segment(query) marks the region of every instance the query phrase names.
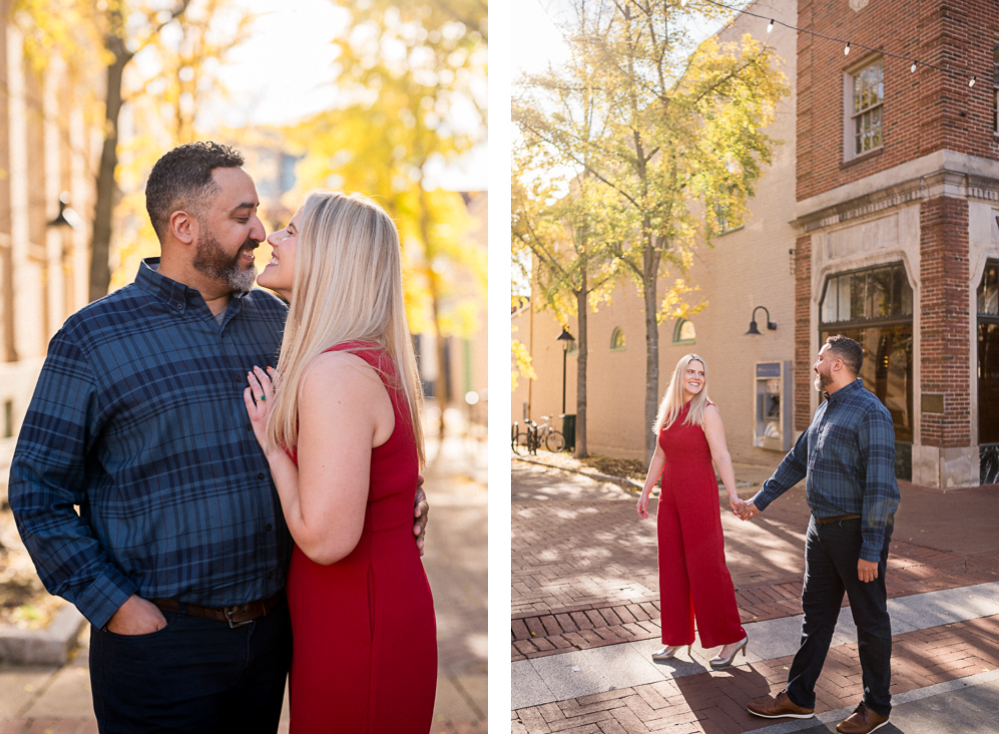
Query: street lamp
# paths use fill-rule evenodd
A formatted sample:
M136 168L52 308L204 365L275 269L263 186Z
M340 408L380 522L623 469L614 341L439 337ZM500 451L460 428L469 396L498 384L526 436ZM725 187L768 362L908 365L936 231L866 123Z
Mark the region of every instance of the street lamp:
M562 332L556 340L562 342L563 352L563 371L562 394L562 413L566 414L566 391L567 357L568 350L571 344L575 340L571 333L564 326Z
M59 198L59 212L56 218L46 224L49 227L69 227L75 230L80 230L83 226L83 222L79 215L69 206L70 198L69 192L63 192Z
M757 310L762 309L765 311L767 328L769 330L777 330L777 323L770 321L769 311L765 308L767 307L759 306L753 310L751 323L749 329L744 335L761 335L761 333L758 329L755 316Z

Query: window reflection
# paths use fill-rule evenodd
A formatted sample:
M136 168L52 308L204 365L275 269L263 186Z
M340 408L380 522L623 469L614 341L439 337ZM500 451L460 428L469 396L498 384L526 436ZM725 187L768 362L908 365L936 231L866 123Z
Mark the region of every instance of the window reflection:
M890 326L874 326L856 329L825 330L821 334L821 343L825 343L826 337L838 334L846 335L861 344L864 352L864 362L860 374L864 387L876 395L886 407L892 416L896 441L909 442L913 440L913 349L912 324Z

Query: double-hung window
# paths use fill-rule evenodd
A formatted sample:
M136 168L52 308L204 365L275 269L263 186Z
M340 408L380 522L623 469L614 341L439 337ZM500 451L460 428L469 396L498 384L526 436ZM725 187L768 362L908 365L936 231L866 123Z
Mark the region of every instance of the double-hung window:
M884 98L883 65L882 59L878 58L845 75L845 105L847 114L845 121L845 160L851 160L883 146L883 102Z

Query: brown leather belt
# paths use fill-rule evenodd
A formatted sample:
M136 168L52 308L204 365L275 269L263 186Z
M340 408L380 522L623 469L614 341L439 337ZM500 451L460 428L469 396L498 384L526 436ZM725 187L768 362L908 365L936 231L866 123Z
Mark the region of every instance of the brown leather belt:
M280 600L283 594L279 593L267 599L250 602L245 604L220 608L213 608L181 602L173 599L154 599L150 601L160 609L212 620L228 622L231 628L243 626L260 617L265 616Z
M839 516L822 518L813 516L817 524L829 524L846 520L860 519L861 515L857 514Z

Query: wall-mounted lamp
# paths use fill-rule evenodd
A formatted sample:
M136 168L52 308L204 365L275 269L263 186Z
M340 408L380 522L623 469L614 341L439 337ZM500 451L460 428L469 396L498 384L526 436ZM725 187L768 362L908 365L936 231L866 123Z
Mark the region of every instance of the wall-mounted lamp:
M70 201L70 196L69 192L64 192L60 195L59 202L59 212L56 218L46 224L49 227L59 227L66 226L79 231L83 226L83 222L79 215L71 208L68 205Z
M770 321L769 313L766 307L758 306L753 310L751 323L749 329L744 335L761 335L761 333L758 329L755 317L757 310L762 309L765 311L767 327L768 330L777 330L777 323Z

